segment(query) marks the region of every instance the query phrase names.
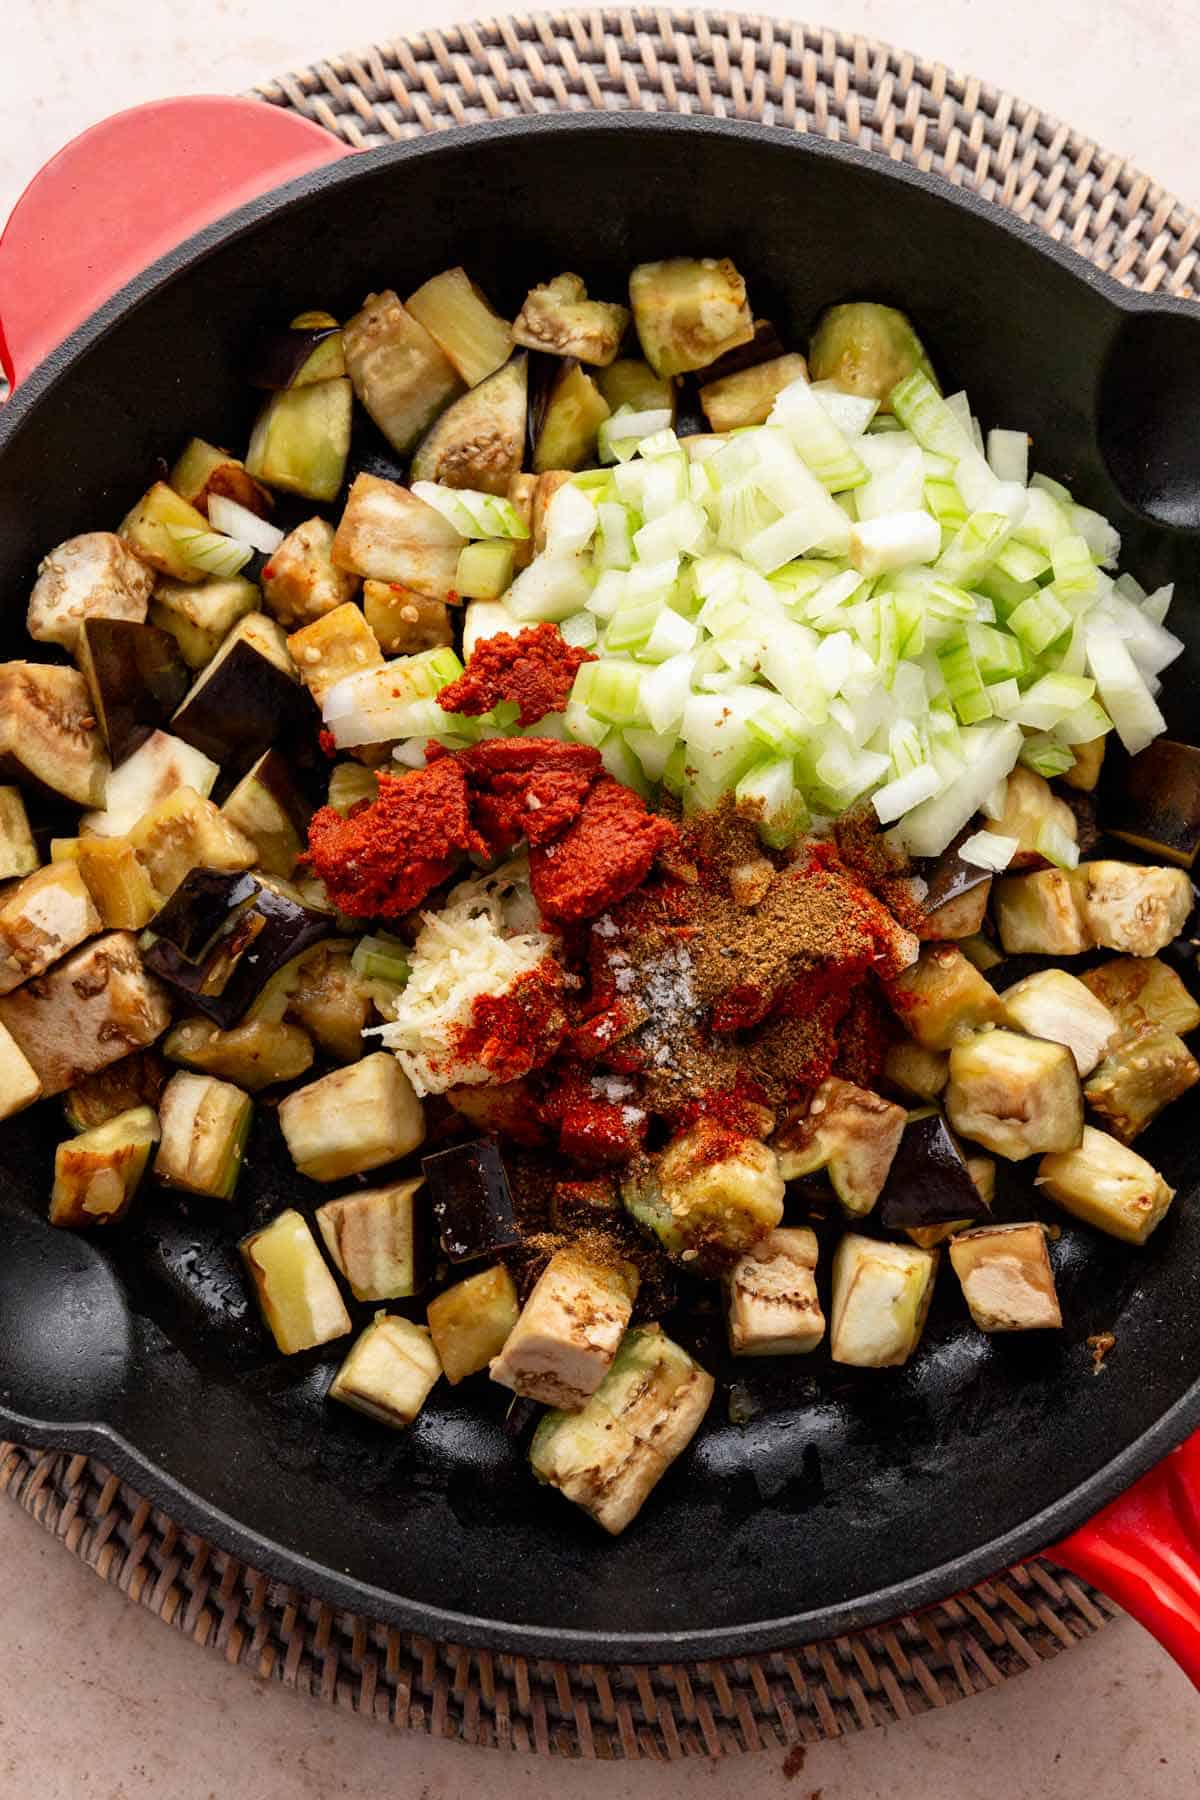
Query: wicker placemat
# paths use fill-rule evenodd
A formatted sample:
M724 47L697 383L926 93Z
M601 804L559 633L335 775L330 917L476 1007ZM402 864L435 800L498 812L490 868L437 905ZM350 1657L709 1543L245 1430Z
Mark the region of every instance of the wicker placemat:
M108 1582L190 1637L254 1673L384 1721L481 1746L602 1760L710 1756L811 1742L926 1712L993 1687L1100 1629L1116 1610L1096 1591L1036 1560L919 1615L849 1637L755 1658L650 1667L575 1665L457 1648L342 1613L271 1580L180 1528L93 1460L0 1443L0 1492L6 1491Z
M440 1645L331 1608L278 1584L183 1530L89 1458L0 1444L0 1486L106 1580L189 1636L258 1674L400 1726L485 1746L598 1759L716 1755L818 1740L941 1707L1002 1682L1100 1629L1117 1610L1101 1594L1038 1559L937 1607L878 1629L784 1653L705 1664L607 1667L540 1662ZM518 16L457 27L335 58L262 86L260 97L304 114L358 148L522 112L629 108L719 114L815 132L935 171L1034 222L1131 286L1193 297L1200 220L1129 164L1034 108L972 77L859 37L750 16L644 9Z

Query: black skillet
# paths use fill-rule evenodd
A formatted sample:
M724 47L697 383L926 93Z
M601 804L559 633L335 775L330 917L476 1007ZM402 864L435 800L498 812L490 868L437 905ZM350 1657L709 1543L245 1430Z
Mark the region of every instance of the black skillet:
M532 1480L503 1428L503 1395L484 1381L437 1392L412 1430L391 1435L323 1403L333 1354L285 1361L272 1353L247 1303L231 1243L282 1203L312 1205L319 1191L290 1171L268 1108L260 1108L244 1195L233 1209L147 1193L134 1220L104 1243L48 1229L44 1218L58 1107L39 1107L0 1128L0 1426L15 1437L95 1453L192 1528L327 1601L447 1639L573 1658L671 1660L757 1650L850 1630L935 1600L1075 1531L1060 1555L1141 1612L1200 1676L1200 1439L1170 1459L1097 1525L1080 1529L1200 1425L1200 1144L1194 1104L1183 1101L1148 1133L1143 1147L1180 1192L1168 1219L1139 1253L1066 1222L1053 1256L1067 1325L1060 1337L1001 1340L976 1333L944 1280L919 1355L893 1372L834 1369L824 1356L730 1371L712 1321L691 1325L720 1382L709 1424L627 1535L613 1543ZM1172 728L1190 737L1200 650L1196 605L1200 511L1200 319L1190 307L1125 291L1027 227L928 176L800 135L720 122L631 115L510 121L347 158L257 200L192 237L126 286L26 377L0 415L0 556L6 655L26 655L22 609L39 555L68 535L116 520L188 433L244 444L253 400L241 376L255 330L317 304L346 315L373 285L407 291L432 272L461 260L499 303L515 308L531 280L575 268L600 295L616 296L635 261L675 253L729 254L749 276L755 310L800 345L824 304L869 295L909 309L949 386L966 385L983 419L1033 430L1038 464L1121 525L1127 565L1148 584L1178 583L1172 624L1189 642L1165 694ZM125 275L248 192L335 154L328 139L245 103L198 102L118 119L35 185L0 253L0 308L21 373ZM999 1207L1010 1218L1037 1206L1019 1175ZM1117 1344L1099 1376L1085 1339L1108 1330Z

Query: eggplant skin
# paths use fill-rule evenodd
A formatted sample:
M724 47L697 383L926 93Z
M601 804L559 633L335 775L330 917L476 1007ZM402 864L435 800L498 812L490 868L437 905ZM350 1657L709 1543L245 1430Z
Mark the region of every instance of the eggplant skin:
M887 1229L917 1228L988 1217L988 1209L940 1113L929 1113L908 1121L879 1201L879 1222Z

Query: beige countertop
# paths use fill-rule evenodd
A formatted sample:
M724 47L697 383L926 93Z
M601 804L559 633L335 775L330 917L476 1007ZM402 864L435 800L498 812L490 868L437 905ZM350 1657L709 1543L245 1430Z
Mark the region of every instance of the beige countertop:
M364 1800L398 1792L422 1800L467 1800L485 1784L491 1800L547 1800L564 1789L584 1800L673 1800L680 1795L734 1796L748 1780L769 1800L1025 1800L1191 1800L1200 1792L1200 1704L1184 1678L1135 1624L1124 1620L1039 1671L944 1713L812 1749L789 1777L778 1755L672 1767L563 1765L404 1737L263 1684L207 1655L102 1584L14 1506L0 1500L0 1800L35 1794L42 1800ZM0 219L39 164L72 134L112 110L169 92L235 91L273 73L368 41L478 16L483 7L454 0L353 0L332 12L325 0L214 0L197 11L134 0L6 0L0 76ZM1004 7L952 0L823 0L821 23L878 37L979 75L1059 116L1135 162L1190 203L1200 203L1194 148L1200 137L1200 33L1195 30L1195 0L1009 0Z

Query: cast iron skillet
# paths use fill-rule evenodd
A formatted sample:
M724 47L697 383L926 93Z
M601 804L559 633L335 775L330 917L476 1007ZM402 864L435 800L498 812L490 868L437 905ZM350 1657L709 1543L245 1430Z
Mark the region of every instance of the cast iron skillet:
M538 1490L502 1429L505 1396L484 1381L437 1393L411 1431L392 1435L322 1401L339 1350L285 1361L268 1346L247 1302L231 1245L283 1204L311 1205L326 1194L291 1171L269 1108L260 1107L242 1196L234 1208L147 1193L128 1226L103 1242L49 1230L44 1217L58 1106L36 1108L0 1129L0 1427L18 1437L97 1453L182 1520L261 1567L333 1602L450 1640L578 1658L670 1659L750 1651L848 1630L940 1598L1077 1528L1200 1424L1200 1152L1194 1107L1185 1100L1147 1134L1143 1146L1180 1192L1169 1218L1140 1253L1066 1222L1053 1254L1067 1327L1060 1338L984 1338L969 1325L945 1275L920 1352L906 1368L875 1373L832 1368L826 1355L729 1370L715 1320L685 1328L721 1377L710 1423L625 1537L612 1543L556 1496ZM22 608L40 554L66 536L117 520L187 433L242 445L253 401L238 375L254 329L315 304L348 314L372 285L409 290L431 272L463 260L497 302L515 309L529 282L569 267L612 296L635 261L672 253L728 253L749 276L755 309L801 345L822 306L848 296L877 296L912 312L949 387L966 384L983 419L1034 431L1037 463L1120 523L1128 565L1149 585L1173 578L1181 595L1171 622L1190 642L1165 696L1172 727L1187 736L1200 650L1195 610L1200 484L1192 440L1200 403L1200 321L1188 307L1129 294L1034 232L933 179L822 142L743 124L631 116L521 120L398 146L315 172L202 231L129 285L40 366L0 415L0 577L6 597L3 654L27 655ZM1084 1339L1109 1329L1118 1346L1099 1378ZM1018 1177L999 1214L1029 1216L1029 1190ZM748 1423L726 1422L732 1379Z

